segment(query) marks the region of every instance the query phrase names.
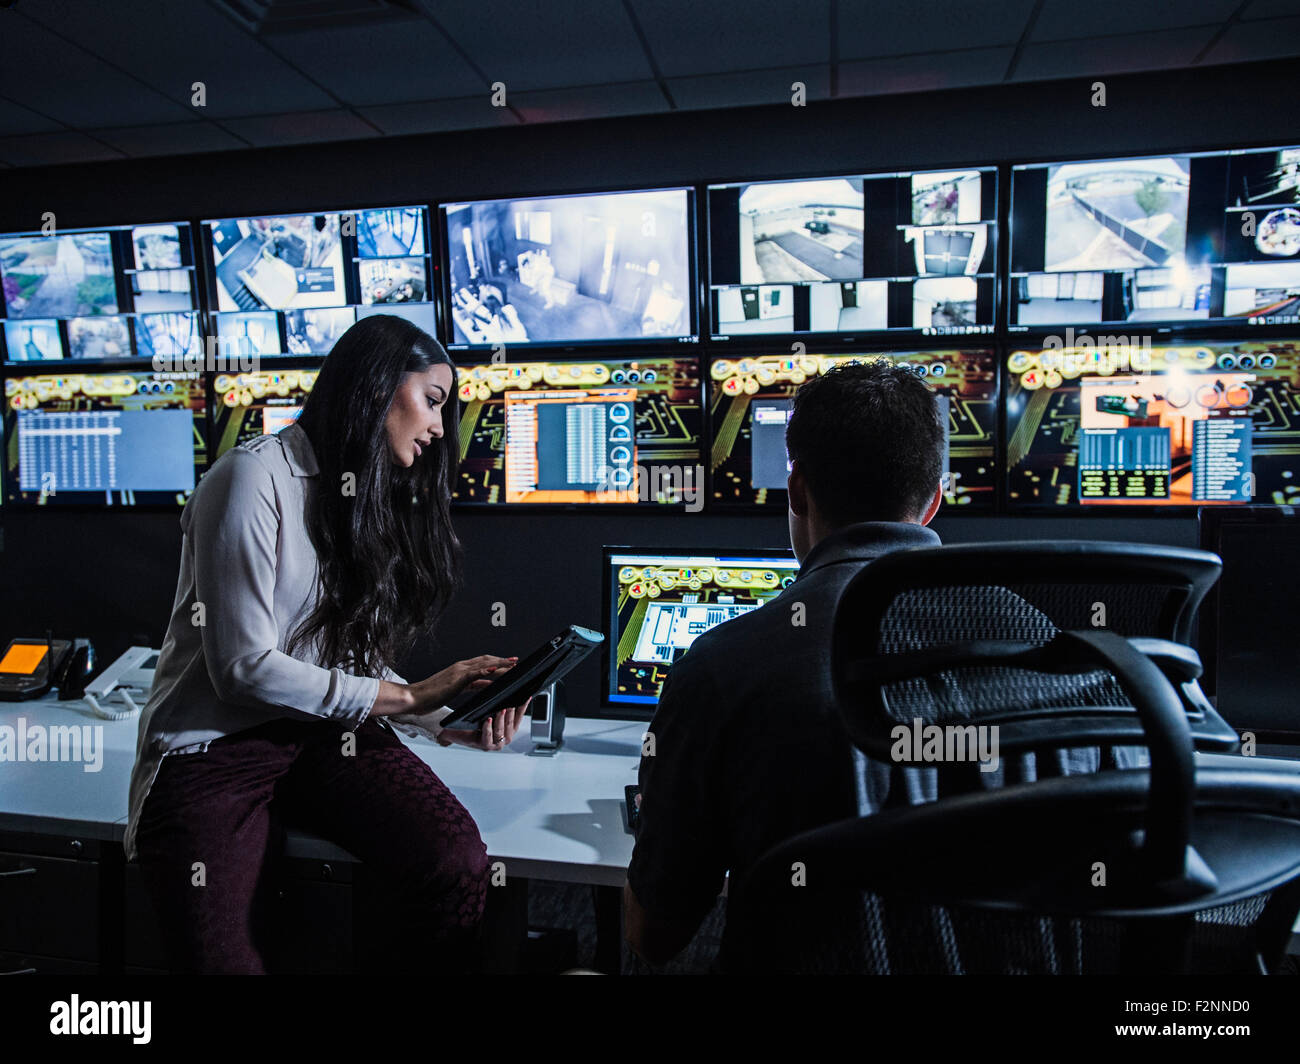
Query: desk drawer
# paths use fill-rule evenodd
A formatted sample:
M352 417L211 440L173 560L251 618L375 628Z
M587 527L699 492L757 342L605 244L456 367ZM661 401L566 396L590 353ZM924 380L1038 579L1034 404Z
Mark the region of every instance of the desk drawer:
M98 964L100 951L100 863L0 851L0 950L17 953L38 953L43 957L61 957Z
M290 974L350 973L354 967L351 868L312 861L292 862L278 883L271 920L274 940L266 944L270 954L265 959L274 972ZM140 866L132 862L124 867L123 923L124 927L123 960L128 972L135 973L168 969L166 944Z

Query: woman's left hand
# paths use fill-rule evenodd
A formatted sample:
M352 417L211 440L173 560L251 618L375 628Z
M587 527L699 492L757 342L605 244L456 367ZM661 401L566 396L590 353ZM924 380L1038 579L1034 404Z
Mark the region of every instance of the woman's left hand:
M493 716L485 719L480 730L476 732L457 729L448 729L440 732L437 742L443 746L449 746L455 743L487 751L499 751L510 745L522 723L526 718L531 698L519 706L503 709Z

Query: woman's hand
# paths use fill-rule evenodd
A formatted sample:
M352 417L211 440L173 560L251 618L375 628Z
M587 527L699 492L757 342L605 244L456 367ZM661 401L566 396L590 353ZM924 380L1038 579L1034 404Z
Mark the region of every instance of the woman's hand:
M410 685L416 704L415 712L436 709L448 703L458 695L467 690L474 690L488 685L496 674L510 668L519 661L517 657L504 658L493 655L482 655L474 658L459 661L422 681Z
M437 740L440 746L449 746L454 743L488 751L497 751L503 749L511 743L527 714L531 698L519 706L503 709L494 716L485 719L480 730L473 732L451 728L442 731Z
M489 684L496 673L510 668L519 661L517 657L505 658L493 655L483 655L460 661L424 680L411 684L396 683L381 679L378 694L369 715L375 717L404 714L424 714L440 708L463 691L477 689Z

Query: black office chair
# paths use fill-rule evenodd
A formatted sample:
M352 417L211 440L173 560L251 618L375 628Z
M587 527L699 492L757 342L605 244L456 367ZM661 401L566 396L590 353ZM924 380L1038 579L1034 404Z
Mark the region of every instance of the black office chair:
M781 971L966 972L1271 971L1280 963L1300 904L1300 773L1242 767L1194 768L1193 748L1224 749L1236 738L1198 693L1199 660L1187 646L1196 606L1217 575L1217 558L1200 552L1110 544L1059 543L922 549L896 552L869 564L847 587L837 607L831 652L834 694L852 742L871 760L889 762L899 725L998 726L999 754L1037 755L1073 746L1144 745L1150 767L1099 771L978 790L978 765L943 766L943 771L965 772L966 793L831 824L784 841L763 857L728 901L750 927L763 927L766 938L730 965ZM1110 630L1077 623L1100 618L1102 604Z

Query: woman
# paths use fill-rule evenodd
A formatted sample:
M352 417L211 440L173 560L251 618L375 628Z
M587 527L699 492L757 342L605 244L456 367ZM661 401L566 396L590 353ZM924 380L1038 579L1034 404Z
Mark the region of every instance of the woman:
M460 547L450 524L449 499L457 462L458 423L453 364L438 342L405 319L383 315L364 318L342 336L324 362L298 422L233 448L202 478L181 517L184 536L178 588L151 695L141 716L125 843L127 859L139 859L179 971L264 972L266 901L274 880L268 866L281 852L276 830L286 820L331 839L355 854L392 896L381 913L407 947L403 956L385 959L385 968L424 972L462 967L470 958L484 906L487 876L486 850L472 818L429 768L396 737L387 718L436 738L498 751L513 739L527 705L501 711L476 733L439 729L447 701L516 662L489 654L461 662L411 685L391 670L403 650L438 617L458 583Z

